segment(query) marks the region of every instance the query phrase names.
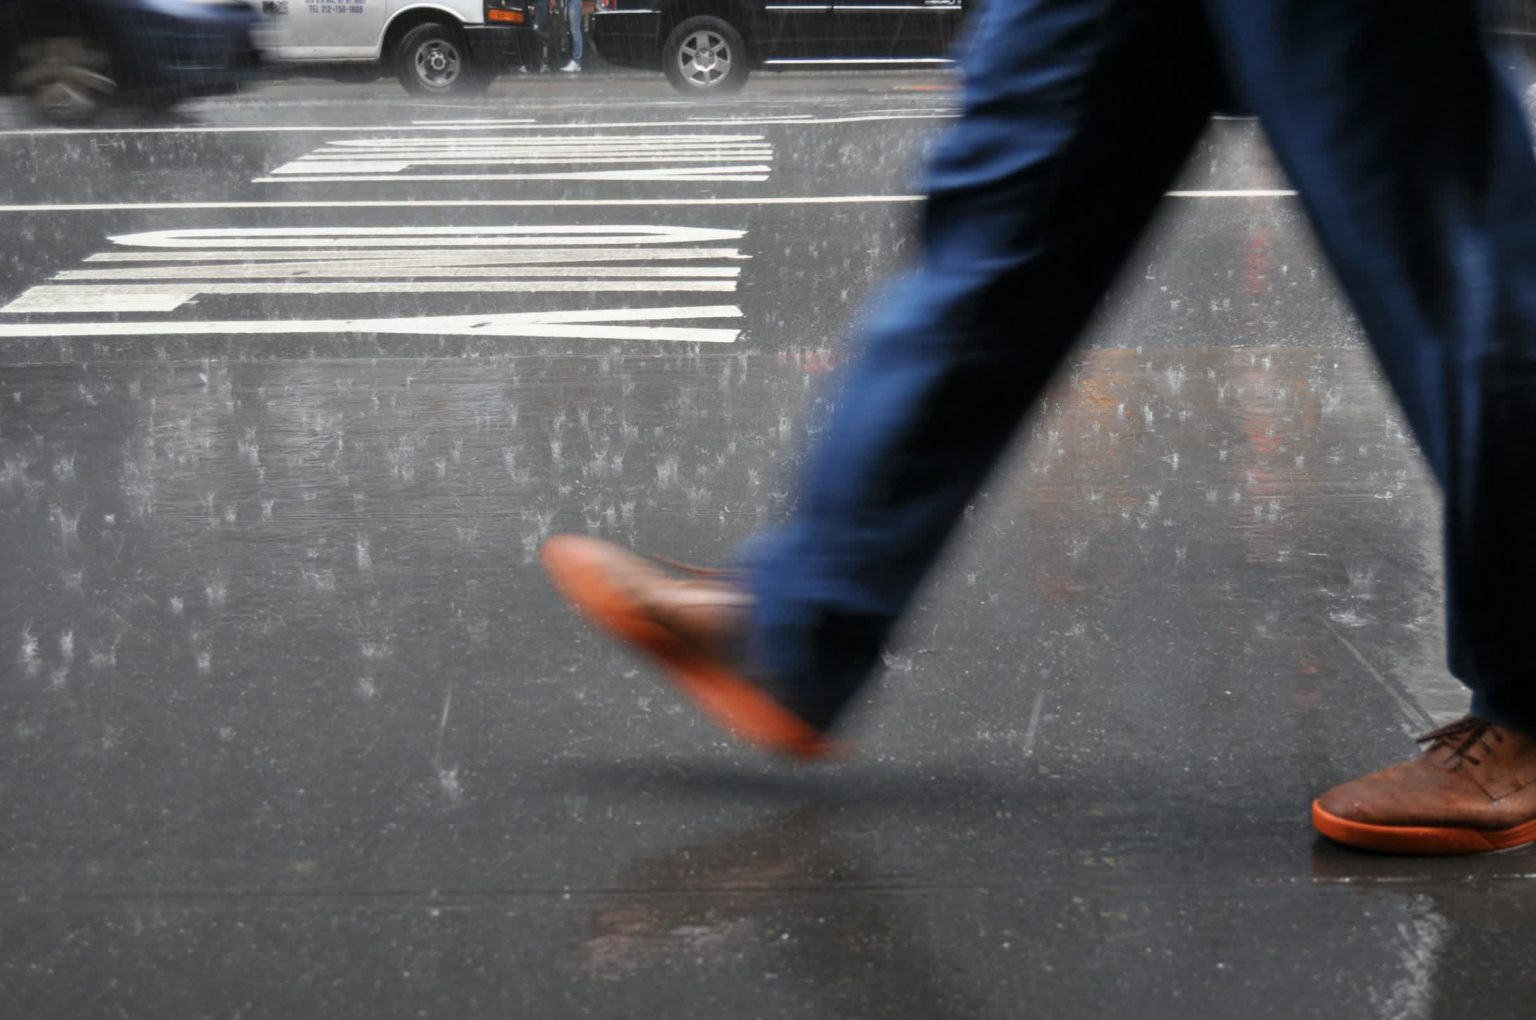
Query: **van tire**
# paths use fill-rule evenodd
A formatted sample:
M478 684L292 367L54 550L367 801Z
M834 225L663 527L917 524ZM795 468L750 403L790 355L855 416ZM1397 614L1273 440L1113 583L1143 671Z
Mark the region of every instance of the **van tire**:
M393 60L397 76L406 91L420 95L460 95L484 92L493 76L473 62L464 35L453 26L431 22L416 26L405 33L396 45Z
M737 29L724 19L710 14L686 18L670 32L662 48L663 67L669 81L677 91L691 96L704 97L737 92L742 88L749 74L749 58L743 37Z

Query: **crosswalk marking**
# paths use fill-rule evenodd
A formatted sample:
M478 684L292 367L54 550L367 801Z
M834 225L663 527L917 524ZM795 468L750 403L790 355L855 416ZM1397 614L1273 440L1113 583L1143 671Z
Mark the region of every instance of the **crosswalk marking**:
M736 305L508 309L505 302L581 294L589 305L628 294L735 293L746 256L734 244L746 235L742 230L650 225L535 225L482 226L193 228L149 231L110 237L114 248L88 256L80 268L62 270L0 308L0 315L41 317L0 324L0 337L132 336L214 334L378 333L540 338L733 342L738 329L673 325L674 320L741 317ZM427 296L465 295L475 314L378 316L327 315L317 319L283 318L243 319L218 314L220 299L258 296L280 309L285 297L323 296L347 311L347 302L373 307L381 295ZM62 320L59 316L159 315L154 320ZM206 297L215 317L198 318Z
M625 340L725 343L736 341L738 329L614 325L618 322L655 322L715 318L738 318L743 314L738 306L663 307L474 315L306 320L273 319L202 321L60 322L17 324L0 323L0 338L118 336L332 334L419 334L538 339Z
M309 154L276 167L255 183L297 183L391 181L625 181L716 182L767 181L774 151L765 137L757 134L587 134L515 136L472 136L333 139Z
M395 248L413 242L431 247L491 245L506 247L537 245L584 246L645 242L654 244L719 242L740 239L745 232L737 229L641 225L560 225L524 224L519 225L346 227L207 228L170 229L109 236L110 240L121 246L152 248L226 248L237 249L287 247L313 248L382 246Z

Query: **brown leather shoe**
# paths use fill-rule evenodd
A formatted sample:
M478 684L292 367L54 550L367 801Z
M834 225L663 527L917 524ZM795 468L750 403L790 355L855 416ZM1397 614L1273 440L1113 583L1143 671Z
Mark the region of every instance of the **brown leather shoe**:
M1428 746L1416 761L1397 764L1332 788L1313 803L1313 822L1319 833L1341 843L1382 852L1421 855L1460 854L1509 849L1536 842L1536 739L1470 715L1416 739Z
M836 748L827 735L796 712L789 693L778 689L766 678L749 676L742 651L752 597L726 573L649 560L614 544L594 538L564 535L550 538L540 551L541 560L554 585L585 615L604 630L654 657L663 667L676 688L709 717L743 739L780 754L802 759L826 756Z

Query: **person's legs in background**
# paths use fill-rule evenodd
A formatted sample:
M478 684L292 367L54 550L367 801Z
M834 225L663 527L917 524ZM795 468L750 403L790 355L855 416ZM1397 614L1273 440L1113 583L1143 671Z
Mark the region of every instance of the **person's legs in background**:
M566 0L566 8L571 39L571 53L569 61L562 70L575 71L580 70L583 53L583 5L581 0Z

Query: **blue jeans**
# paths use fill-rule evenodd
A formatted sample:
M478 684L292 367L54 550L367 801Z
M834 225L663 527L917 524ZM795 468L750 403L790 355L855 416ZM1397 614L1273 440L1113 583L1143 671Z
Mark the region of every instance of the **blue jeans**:
M966 54L964 110L931 162L920 265L875 303L829 428L800 480L797 509L785 526L757 538L742 555L759 605L750 642L756 663L793 691L814 722L828 722L870 674L888 635L1023 417L1081 331L1228 85L1258 114L1377 353L1444 492L1450 669L1473 690L1475 712L1536 734L1536 643L1525 638L1536 617L1536 531L1523 518L1536 496L1536 165L1521 105L1490 65L1471 0L1409 0L1396 4L1327 0L986 0Z
M571 60L579 64L582 60L583 52L582 19L583 15L581 0L567 0L566 7L570 32L572 40Z
M532 61L535 69L544 65L550 60L549 47L552 27L551 22L551 7L550 0L535 0L532 6L534 31L537 41Z

